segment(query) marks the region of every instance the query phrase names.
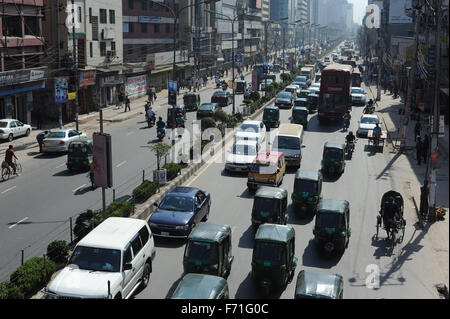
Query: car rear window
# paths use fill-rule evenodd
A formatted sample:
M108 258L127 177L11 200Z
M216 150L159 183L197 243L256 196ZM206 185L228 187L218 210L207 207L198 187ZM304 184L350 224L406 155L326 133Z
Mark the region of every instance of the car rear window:
M66 132L52 132L47 136L50 138L64 138L66 136Z
M0 121L0 128L6 128L8 126L8 122Z

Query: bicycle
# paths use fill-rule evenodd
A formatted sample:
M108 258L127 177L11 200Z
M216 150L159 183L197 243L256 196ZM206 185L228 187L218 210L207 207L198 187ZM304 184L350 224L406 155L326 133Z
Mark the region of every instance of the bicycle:
M4 161L2 164L2 172L1 170L2 181L6 181L9 180L11 175L13 175L13 173L8 163ZM20 175L22 172L22 167L20 163L17 163L17 161L14 161L14 163L16 167L16 175Z

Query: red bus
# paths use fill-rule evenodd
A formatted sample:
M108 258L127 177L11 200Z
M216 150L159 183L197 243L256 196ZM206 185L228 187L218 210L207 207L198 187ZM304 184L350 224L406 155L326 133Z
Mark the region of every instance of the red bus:
M321 73L321 81L318 108L318 121L320 123L327 119L342 119L347 110L351 109L351 78L353 71L353 67L349 65L337 64L331 64L324 68Z

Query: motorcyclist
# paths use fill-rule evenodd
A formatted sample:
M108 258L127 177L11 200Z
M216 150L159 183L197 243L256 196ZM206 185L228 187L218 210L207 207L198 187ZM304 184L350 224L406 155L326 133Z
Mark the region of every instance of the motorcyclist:
M368 103L366 104L370 107L373 107L373 103L374 103L372 99L369 99Z
M356 139L356 138L352 131L351 131L347 134L346 139L347 144L350 144L351 142L352 148L355 146L353 146ZM352 150L353 152L353 149Z
M248 99L250 96L249 90L247 88L244 93L244 99Z
M347 129L350 125L351 116L349 111L347 111L343 118L344 122L344 125Z
M177 126L179 126L184 128L184 118L181 114L181 117L180 114L177 114L176 120Z
M155 121L155 114L153 110L151 104L148 109L146 114L147 116L147 120L150 121L152 120Z
M166 124L163 120L162 117L159 117L159 119L157 123L156 122L157 128L157 130L163 130L164 133L166 128Z
M381 132L382 134L381 128L377 122L376 125L374 129L373 130L373 135L372 133L373 138L378 139L381 137Z

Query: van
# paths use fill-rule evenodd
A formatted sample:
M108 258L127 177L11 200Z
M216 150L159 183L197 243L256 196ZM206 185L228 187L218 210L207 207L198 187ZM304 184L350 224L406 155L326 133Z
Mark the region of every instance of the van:
M70 258L65 267L50 283L44 291L47 299L83 299L87 298L104 299L108 298L121 299L126 299L131 297L138 287L145 288L148 284L155 254L154 240L151 231L147 222L139 219L118 217L109 217L78 242Z
M304 131L303 126L299 124L284 123L280 125L279 131L274 140L272 149L285 154L286 165L300 167L302 156L301 148L305 146L302 145Z
M314 68L315 67L302 67L301 70L300 75L305 76L310 80L312 81L314 78L315 73Z

